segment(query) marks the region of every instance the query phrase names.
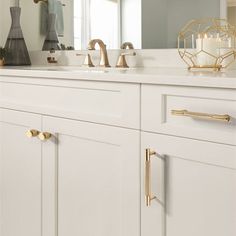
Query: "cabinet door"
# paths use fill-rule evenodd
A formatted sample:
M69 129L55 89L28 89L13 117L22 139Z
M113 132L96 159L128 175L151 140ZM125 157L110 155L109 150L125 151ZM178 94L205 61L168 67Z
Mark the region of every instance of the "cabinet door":
M206 142L155 134L142 133L142 139L143 165L142 169L144 171L145 159L145 149L148 148L157 152L161 156L153 155L151 158L151 180L152 194L158 198L151 201L151 207L146 207L144 199L144 186L142 189L142 207L141 211L142 219L142 236L200 236L221 236L223 235L232 236L236 235L236 167L236 147L232 146ZM145 175L143 171L142 178L144 179Z
M76 236L80 235L87 236L138 236L140 233L140 164L139 152L140 135L138 131L128 130L121 128L111 127L64 119L45 117L43 119L43 130L53 134L53 138L43 144L43 157L48 167L51 166L51 170L45 174L45 182L51 183L51 186L56 186L55 196L49 194L50 186L48 189L47 199L56 200L56 209L51 209L51 213L47 214L53 216L54 211L58 217L49 219L44 224L52 225L57 224L56 230L59 236ZM50 175L53 171L56 175ZM55 171L54 166L57 167Z
M0 109L0 236L40 236L41 234L41 142L36 138L29 138L26 136L26 132L31 129L36 129L40 130L41 120L41 116L26 113Z

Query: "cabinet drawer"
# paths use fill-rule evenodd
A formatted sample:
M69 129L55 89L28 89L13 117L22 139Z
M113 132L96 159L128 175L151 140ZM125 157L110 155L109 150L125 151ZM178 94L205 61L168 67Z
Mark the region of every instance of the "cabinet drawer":
M60 80L40 79L32 78L8 78L8 81L1 78L0 85L0 106L11 109L20 110L37 113L50 115L54 116L98 123L138 129L140 128L140 86L137 84L128 84L116 83L98 82L80 81Z
M236 90L226 89L216 89L183 87L167 86L154 86L144 85L142 88L142 130L147 131L167 134L185 137L216 142L234 145L236 145ZM230 121L223 120L221 121L216 119L224 119L227 113L230 117ZM220 115L218 116L212 116L213 115Z

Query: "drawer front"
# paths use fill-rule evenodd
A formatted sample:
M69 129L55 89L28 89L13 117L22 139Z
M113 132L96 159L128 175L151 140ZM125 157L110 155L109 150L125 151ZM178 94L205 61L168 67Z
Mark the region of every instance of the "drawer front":
M144 85L142 88L142 130L179 136L228 144L232 145L236 145L236 90L226 89L193 88L189 87L161 86L154 86ZM227 121L227 116L223 115L230 115L230 122Z
M4 108L26 111L54 116L98 123L138 129L140 128L140 86L136 84L127 84L115 83L74 81L41 79L41 80L32 78L19 80L14 79L7 82L1 79L0 84L0 106Z

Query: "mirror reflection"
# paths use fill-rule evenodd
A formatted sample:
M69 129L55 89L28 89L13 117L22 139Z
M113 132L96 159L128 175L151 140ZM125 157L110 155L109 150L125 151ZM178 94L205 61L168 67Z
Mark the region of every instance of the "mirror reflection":
M57 14L55 26L60 44L61 49L86 49L90 39L99 38L103 40L107 45L107 49L118 49L123 42L132 42L136 49L176 48L177 42L177 35L183 25L192 19L197 18L215 17L220 18L228 18L231 24L236 25L236 0L171 0L20 0L21 14L21 24L25 39L29 50L42 50L50 23L49 13ZM11 21L9 7L16 5L16 0L1 0L0 17L0 45L4 45L10 28Z

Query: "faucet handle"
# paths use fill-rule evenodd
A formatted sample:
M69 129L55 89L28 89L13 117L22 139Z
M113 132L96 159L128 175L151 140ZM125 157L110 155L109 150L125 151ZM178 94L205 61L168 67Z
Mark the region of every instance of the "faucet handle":
M118 59L116 66L118 68L129 68L129 67L126 61L126 57L124 56L136 56L136 52L131 52L133 53L121 53Z
M86 54L79 53L75 55L78 56L85 56L85 58L84 62L82 66L87 67L94 67L94 65L91 58L91 55L87 53L87 54Z
M47 62L50 64L57 63L58 62L57 59L56 51L53 49L52 48L49 52L49 55L47 57Z

